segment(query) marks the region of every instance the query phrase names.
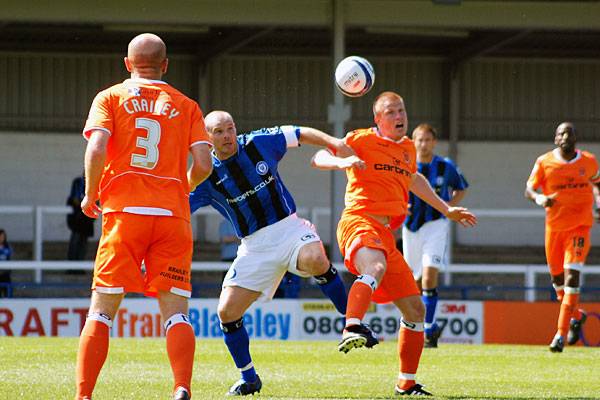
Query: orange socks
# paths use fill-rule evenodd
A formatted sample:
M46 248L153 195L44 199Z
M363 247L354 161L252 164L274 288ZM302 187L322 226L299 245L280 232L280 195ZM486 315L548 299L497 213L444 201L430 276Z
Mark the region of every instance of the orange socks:
M191 394L191 383L195 349L195 336L192 328L184 314L178 313L169 318L165 323L167 351L174 377L174 392L179 387L184 387Z
M405 390L411 388L415 383L415 378L424 345L424 325L422 322L418 323L409 322L402 319L398 339L399 369L400 371L397 385L399 389Z
M377 286L377 282L374 277L367 275L359 275L352 285L348 294L348 301L346 313L346 326L355 325L360 324L366 313L369 307L373 293Z
M569 329L570 320L575 312L579 313L577 307L579 300L579 288L565 287L565 294L562 301L558 321L558 334L565 337Z
M96 313L88 316L80 336L79 349L77 359L76 375L77 395L76 400L92 399L91 398L98 376L107 356L109 347L109 330L112 323L109 317L103 314Z

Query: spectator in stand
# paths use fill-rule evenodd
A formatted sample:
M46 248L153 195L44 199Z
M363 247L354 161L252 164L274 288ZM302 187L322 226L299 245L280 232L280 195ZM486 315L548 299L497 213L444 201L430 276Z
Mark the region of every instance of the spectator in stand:
M4 229L0 229L0 261L7 261L11 259L12 253L12 249L8 242L6 233ZM0 284L2 284L0 287L0 297L6 297L8 294L8 287L4 285L9 285L11 282L11 274L10 270L0 270Z
M82 212L81 203L85 195L85 180L83 174L74 179L71 186L71 192L65 203L72 208L72 213L67 215L67 224L71 232L68 249L67 260L84 260L86 255L87 249L88 238L94 235L94 219L88 217Z

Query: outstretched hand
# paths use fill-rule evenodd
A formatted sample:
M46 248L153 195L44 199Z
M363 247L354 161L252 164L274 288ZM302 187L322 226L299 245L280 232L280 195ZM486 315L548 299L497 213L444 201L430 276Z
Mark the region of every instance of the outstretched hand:
M102 211L100 206L97 204L96 200L93 200L87 196L85 196L82 201L81 204L81 208L83 213L87 216L91 218L96 218L100 215Z
M458 223L464 227L471 227L477 225L477 220L476 216L463 207L450 207L447 212L446 217L449 219Z

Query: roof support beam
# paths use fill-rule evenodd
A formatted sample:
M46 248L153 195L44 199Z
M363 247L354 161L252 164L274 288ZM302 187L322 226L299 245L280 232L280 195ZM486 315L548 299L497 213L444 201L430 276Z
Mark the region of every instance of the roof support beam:
M139 3L116 0L106 0L91 4L77 0L65 0L58 2L36 2L35 6L25 6L23 0L4 0L0 12L0 22L36 22L85 24L89 23L110 24L170 24L178 27L217 25L240 26L274 26L330 27L333 13L330 0L199 0L193 1L173 0L168 3L157 0L145 0L142 8ZM437 4L432 1L416 0L344 0L345 25L349 27L415 27L445 29L519 30L523 29L550 30L600 30L600 2L584 1L521 1L477 0L463 1L459 4Z
M473 40L467 45L450 55L449 59L452 64L457 65L464 63L476 57L482 56L488 53L498 49L508 44L518 40L526 36L532 32L531 30L521 30L523 31L509 32L494 32L486 33L478 39Z

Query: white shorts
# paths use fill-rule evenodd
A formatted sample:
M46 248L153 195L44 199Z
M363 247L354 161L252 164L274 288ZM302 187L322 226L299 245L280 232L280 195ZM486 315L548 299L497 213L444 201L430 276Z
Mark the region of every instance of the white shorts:
M440 219L428 222L419 228L417 232L412 232L404 226L402 232L403 254L405 259L412 270L415 279L421 278L423 267L433 267L439 270L445 270L449 237L449 221L446 219Z
M302 277L309 277L310 275L297 270L297 260L300 249L308 243L317 242L321 240L316 231L315 227L308 221L293 214L276 223L263 228L242 239L238 251L237 256L230 267L223 281L223 287L232 286L238 286L255 291L262 292L260 300L267 300L272 298L284 274L288 271Z

